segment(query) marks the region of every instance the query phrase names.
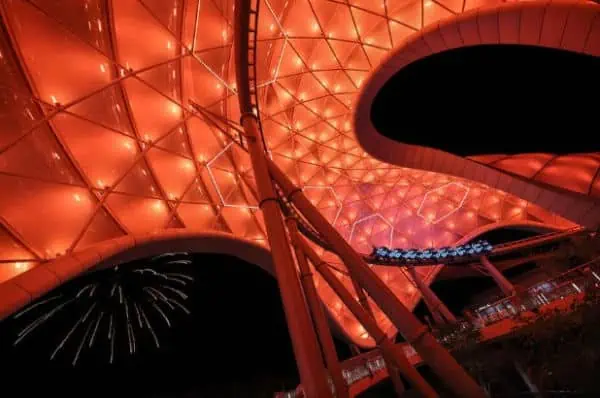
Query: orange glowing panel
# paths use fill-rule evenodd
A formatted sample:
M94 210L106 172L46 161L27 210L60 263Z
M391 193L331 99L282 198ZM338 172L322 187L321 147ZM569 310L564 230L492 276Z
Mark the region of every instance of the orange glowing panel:
M72 1L67 8L59 2L6 0L1 10L8 27L0 32L0 84L12 90L0 108L0 191L0 219L0 283L58 255L79 251L119 237L181 229L223 232L244 240L268 244L248 155L237 145L239 113L232 42L235 29L231 4L193 1L171 7L160 1L123 0L112 3L110 14L102 0ZM478 183L435 173L392 166L371 158L358 144L352 122L355 103L360 89L387 54L425 26L474 7L496 5L498 0L388 1L263 0L260 8L256 57L260 116L269 154L358 252L369 252L373 245L412 247L447 245L475 236L480 229L513 222L539 222L566 228L572 224L530 203L516 204L518 199ZM374 343L326 284L317 278L319 293L347 335L361 346ZM399 269L372 267L407 306L413 307L419 299L418 293ZM598 192L597 159L579 159L585 171L566 182L573 190ZM559 184L562 171L574 172L567 159L557 161L538 176L545 181ZM541 168L546 156L534 156L514 162L528 176ZM391 335L396 331L378 309L374 316ZM344 265L335 256L318 251L344 271ZM339 276L353 292L351 280L342 272ZM426 280L431 281L438 269L432 269Z

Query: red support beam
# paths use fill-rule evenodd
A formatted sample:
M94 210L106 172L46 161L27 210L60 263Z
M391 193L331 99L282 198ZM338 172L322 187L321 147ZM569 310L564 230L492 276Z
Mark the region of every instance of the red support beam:
M298 242L303 252L308 258L315 268L344 304L358 320L380 348L386 361L391 361L388 365L393 368L395 366L411 383L411 385L425 397L439 397L436 392L410 363L403 352L401 347L396 346L379 327L374 319L369 312L356 301L353 296L337 278L328 267L327 263L323 262L319 255L311 248L304 238L300 238ZM389 376L394 376L392 372Z
M317 292L309 265L306 257L299 244L299 234L296 220L289 217L286 221L295 253L300 273L300 279L310 311L324 355L327 367L335 388L335 396L338 398L349 398L348 386L342 374L342 369L336 351L334 342L322 304Z
M250 31L250 21L252 17L255 25L258 11L251 9L251 0L238 0L235 9L235 53L236 79L238 90L238 99L242 116L241 121L256 182L259 205L263 213L275 271L302 385L308 397L323 398L332 397L315 331L304 298L282 216L277 196L268 170L267 159L262 143L262 137L257 117L254 113L250 86L251 82L249 56L255 57L255 46L256 31Z
M515 287L495 266L490 262L486 256L481 256L481 262L484 267L489 274L494 280L503 293L508 297L515 295L516 291Z
M284 308L302 384L308 397L332 397L313 325L308 312L298 277L286 231L280 211L277 197L267 168L266 157L261 145L257 125L257 121L255 115L247 115L242 119L242 124L247 135L247 143L254 173L260 202L260 207L263 213L273 260L274 267Z
M452 313L433 291L431 289L429 285L423 281L417 271L413 266L409 266L408 271L420 292L426 305L434 318L435 319L441 316L445 322L456 323L456 317Z
M467 398L486 398L485 392L434 337L429 331L402 303L389 288L364 261L363 259L335 229L312 204L304 194L272 160L266 158L271 176L277 183L287 197L302 214L331 246L339 257L343 260L351 274L394 324L409 344L411 344L424 360L448 387L459 396Z

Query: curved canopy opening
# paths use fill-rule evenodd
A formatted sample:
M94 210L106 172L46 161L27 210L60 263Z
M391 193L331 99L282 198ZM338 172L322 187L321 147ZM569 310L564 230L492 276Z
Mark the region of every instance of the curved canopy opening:
M472 240L486 240L493 245L497 245L504 244L548 233L556 231L554 229L546 228L540 225L541 226L516 225L518 226L508 226L487 230Z
M540 46L498 44L469 46L443 51L420 59L399 70L378 92L371 106L371 119L376 129L386 137L403 143L424 146L463 156L490 154L516 154L534 152L561 154L600 151L600 142L590 138L590 126L595 125L595 105L589 94L600 91L600 57Z
M35 388L44 387L44 394L99 396L133 394L137 396L169 397L198 396L238 397L242 396L270 396L273 391L292 389L299 383L290 339L275 278L259 267L231 255L204 254L163 256L152 260L142 259L113 268L99 270L74 279L42 297L15 316L0 323L3 356L1 360L6 389L11 380L18 381L23 374L45 375L49 381L17 386L24 395L33 394ZM34 323L65 303L69 303L30 331ZM341 355L348 348L341 342L339 347Z

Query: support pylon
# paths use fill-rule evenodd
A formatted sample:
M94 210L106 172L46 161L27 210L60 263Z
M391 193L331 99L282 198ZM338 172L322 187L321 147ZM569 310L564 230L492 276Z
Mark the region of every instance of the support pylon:
M258 112L253 102L253 92L250 88L250 79L255 77L255 64L250 62L250 58L254 63L256 52L256 36L258 9L253 9L249 0L238 0L235 9L235 52L236 78L241 116L241 124L245 133L247 146L255 178L260 209L262 210L275 271L302 385L308 398L328 398L332 397L314 328L303 295L279 205L279 199L276 193L268 170L266 154L262 144L262 138L257 117Z
M252 115L246 115L242 119L242 125L247 135L247 143L255 178L260 202L259 206L263 213L275 271L284 308L302 384L308 397L332 397L329 387L316 336L304 299L297 274L276 194L268 172L265 154L260 144L256 117Z
M439 314L445 322L452 323L456 323L457 319L452 313L433 291L428 284L424 282L416 270L413 266L408 266L408 271L418 288L428 309L437 322L436 315Z
M352 295L333 273L328 266L310 246L304 238L300 238L298 243L303 251L315 268L344 304L348 308L374 340L381 350L384 356L384 360L390 361L392 367L396 366L401 373L410 381L411 385L425 397L429 398L438 397L436 392L410 363L403 352L390 340L377 324L371 314L356 301Z
M394 364L393 359L389 358L389 354L382 352L390 380L391 380L397 396L400 397L405 393L404 384L400 376L400 371ZM359 302L364 309L371 315L375 323L377 322L372 308L368 300L364 290L350 274L350 277Z
M393 360L388 357L387 353L382 353L388 372L389 377L392 382L397 397L402 397L406 391L404 385L400 376L400 371L397 367L393 365Z
M291 202L331 246L335 252L343 261L351 274L393 323L403 336L407 342L413 346L423 359L440 378L456 395L466 398L483 398L487 396L483 390L436 339L429 331L402 303L391 290L370 268L361 257L312 204L299 188L292 183L287 175L271 160L267 158L270 174Z
M323 352L328 370L332 380L335 390L335 396L338 398L349 398L348 386L342 374L342 369L339 362L334 342L326 316L315 286L312 274L305 255L298 243L299 235L296 219L288 218L286 221L295 253L300 273L300 279L312 317Z
M488 272L493 279L504 294L508 297L515 295L516 291L515 286L494 266L489 260L486 256L481 256L481 262L484 267Z

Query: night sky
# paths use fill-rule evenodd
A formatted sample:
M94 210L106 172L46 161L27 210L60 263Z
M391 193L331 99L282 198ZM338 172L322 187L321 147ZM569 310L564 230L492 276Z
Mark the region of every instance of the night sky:
M431 284L431 288L453 313L460 314L467 307L472 304L472 300L473 296L487 291L494 291L501 295L501 293L492 278L480 277L468 277L459 279L439 280L435 281ZM519 228L500 228L486 232L473 240L483 239L487 240L494 245L527 238L548 231L542 231L533 229ZM430 314L422 300L416 307L414 312L420 319L424 320L424 316ZM512 274L519 275L520 273L530 271L533 264L528 263L510 270Z
M22 388L26 396L37 393L95 397L119 394L148 397L271 397L274 391L293 389L299 383L293 353L275 279L259 267L230 256L203 254L163 258L155 261L146 260L120 266L118 275L132 275L132 269L150 266L158 272L168 272L194 277L180 290L190 296L181 302L191 311L190 316L177 309L170 311L163 305L172 327L168 327L158 313L147 306L146 310L160 343L160 349L156 348L148 329L136 329L136 353L130 356L122 308L115 297L108 301L116 274L114 270L97 271L65 284L43 298L60 295L64 298L72 297L86 285L99 283L97 293L103 300L98 301L99 308L122 315L116 330L115 361L109 365L110 349L107 317L101 323L92 349L85 343L76 366L71 365L86 329L79 326L53 360L48 359L52 352L94 300L88 298L89 288L81 295L77 305L57 315L23 339L15 348L12 344L21 330L34 319L54 308L62 299L38 307L16 319L10 318L0 323L0 339L2 343L0 361L5 388ZM145 274L135 278L119 277L125 297L143 299L142 288L163 283L161 279ZM439 291L451 308L459 305L474 283L465 280L460 290L466 293L459 296L443 285ZM528 236L531 232L505 230L484 236L494 242ZM348 345L338 339L338 353L342 359L350 356ZM36 383L26 382L32 374L38 375ZM166 262L188 259L192 264ZM383 386L383 392L391 388Z
M94 349L83 348L78 366L70 365L85 329L80 329L51 362L48 357L80 315L72 312L51 322L32 333L15 348L11 344L26 322L10 319L0 324L0 340L3 344L0 359L5 390L13 386L26 389L30 393L42 391L46 394L56 393L60 396L102 396L128 393L146 397L181 396L224 397L272 397L273 391L295 388L298 382L291 345L275 279L260 268L232 257L217 255L194 255L192 264L171 266L170 271L190 274L196 280L184 290L190 296L184 302L192 313L187 317L181 310L168 313L172 323L171 329L157 316L153 321L162 348L156 349L148 331L138 332L138 353L129 356L126 334L121 334L114 365L107 365L110 349L107 336L108 323L103 322ZM113 270L105 270L81 278L59 288L57 292L67 294L87 284L109 278ZM33 374L42 378L29 378Z
M514 154L532 152L546 152L559 154L600 151L600 140L590 138L590 128L597 125L597 105L593 93L600 93L600 58L550 48L511 45L481 45L456 49L432 55L412 63L392 77L377 95L373 104L371 118L376 128L385 136L405 143L422 145L440 149L463 156L481 154Z

